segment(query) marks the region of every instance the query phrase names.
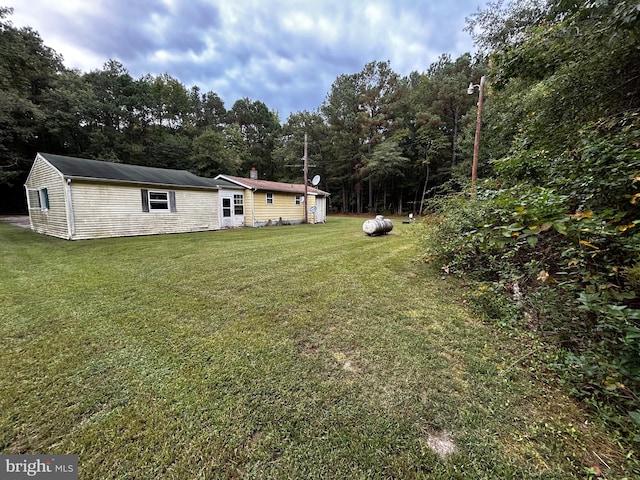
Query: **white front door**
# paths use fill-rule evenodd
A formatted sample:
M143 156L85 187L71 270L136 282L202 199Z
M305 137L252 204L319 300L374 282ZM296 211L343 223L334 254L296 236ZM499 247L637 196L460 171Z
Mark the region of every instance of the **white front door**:
M220 191L221 219L221 227L224 228L240 227L244 225L244 194L238 191L224 192Z

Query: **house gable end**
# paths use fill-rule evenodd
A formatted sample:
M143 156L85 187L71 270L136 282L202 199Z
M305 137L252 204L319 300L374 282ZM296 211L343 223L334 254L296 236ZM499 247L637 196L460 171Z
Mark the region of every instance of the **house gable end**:
M45 158L37 154L24 185L28 210L32 230L61 238L69 238L70 234L68 214L67 191L63 174Z
M25 181L25 187L29 186L29 183L33 176L35 170L41 166L37 162L43 162L46 166L55 171L56 175L60 177L61 180L63 180L64 176L62 172L53 165L45 158L38 153L34 162L33 163Z

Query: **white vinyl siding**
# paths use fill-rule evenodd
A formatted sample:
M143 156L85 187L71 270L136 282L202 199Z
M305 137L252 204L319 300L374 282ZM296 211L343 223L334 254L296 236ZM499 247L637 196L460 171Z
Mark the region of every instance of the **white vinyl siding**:
M25 184L29 213L32 229L37 232L63 238L69 238L69 230L67 218L67 208L65 196L65 183L60 173L50 164L37 156Z
M132 186L73 181L72 184L73 204L76 234L73 238L82 239L155 234L215 230L220 228L218 217L218 191L211 190L182 189L168 192L169 204L174 196L174 202L177 211L166 210L156 211L152 214L144 212L141 206L141 188ZM150 192L161 191L156 189L146 189Z

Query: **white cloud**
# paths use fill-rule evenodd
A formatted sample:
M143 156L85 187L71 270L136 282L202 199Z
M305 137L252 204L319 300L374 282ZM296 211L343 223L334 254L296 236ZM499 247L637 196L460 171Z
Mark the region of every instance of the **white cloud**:
M149 20L140 26L146 31L148 35L154 36L160 39L164 38L166 30L170 27L170 19L167 15L162 15L154 11L150 16Z
M316 29L316 23L312 17L308 14L303 12L292 12L285 14L281 22L281 24L286 30L297 33L313 33Z
M385 9L386 9L384 5L374 3L370 3L366 5L364 12L370 28L376 28L383 24L385 19L389 19L390 18Z
M285 117L292 110L314 110L323 101L337 75L358 72L369 61L390 61L392 69L404 76L415 70L424 71L443 53L451 53L454 58L471 49L470 37L462 31L465 17L475 12L487 0L455 0L451 2L428 3L414 0L320 0L313 2L299 0L66 0L56 3L45 0L4 0L16 10L10 19L18 26L29 25L40 33L44 43L63 55L67 66L85 71L98 69L111 58L121 61L134 77L166 72L177 78L186 86L198 85L203 91L212 90L219 94L228 108L239 98L246 97L262 101Z

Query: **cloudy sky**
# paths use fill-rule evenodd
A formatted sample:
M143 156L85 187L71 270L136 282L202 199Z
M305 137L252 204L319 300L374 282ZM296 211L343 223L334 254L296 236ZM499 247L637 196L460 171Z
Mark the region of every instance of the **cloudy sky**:
M135 79L147 74L157 75L166 73L180 80L188 88L197 84L203 92L214 91L223 99L228 110L240 98L262 101L285 121L291 112L316 110L329 92L333 82L339 75L360 72L367 62L389 60L393 70L402 75L415 71L422 72L444 52L455 58L465 52L475 50L469 34L464 32L465 18L484 6L488 0L103 0L0 0L0 4L15 9L9 20L17 27L28 26L38 31L45 44L63 56L65 65L85 72L101 68L108 59L119 60Z

